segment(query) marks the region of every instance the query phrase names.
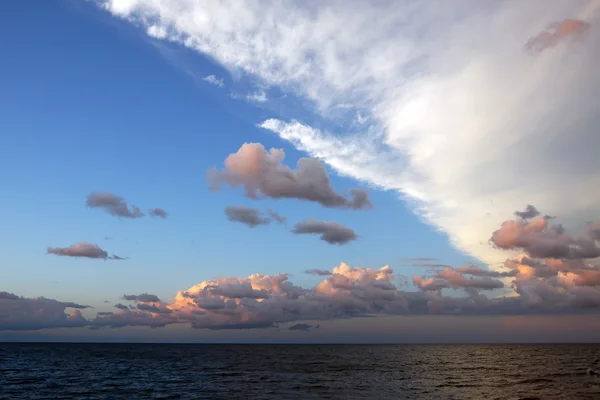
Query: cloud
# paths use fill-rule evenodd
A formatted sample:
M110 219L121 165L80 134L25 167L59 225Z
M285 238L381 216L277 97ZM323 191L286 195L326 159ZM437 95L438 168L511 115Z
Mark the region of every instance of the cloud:
M71 302L62 302L52 299L48 299L43 297L33 298L25 298L6 292L0 292L0 313L3 317L0 320L0 331L7 330L35 330L51 328L81 327L87 325L88 321L84 318L79 310L89 306L84 306ZM71 308L70 312L66 312L67 308Z
M293 331L303 331L308 332L312 329L317 329L320 327L319 324L314 325L298 323L293 325L288 328L288 330Z
M65 248L55 248L49 247L47 250L47 254L52 254L60 256L75 257L79 257L97 259L110 259L121 260L125 259L114 255L109 257L107 252L101 248L96 244L91 244L84 241L70 246Z
M97 312L97 315L100 316L106 316L114 314L113 312Z
M524 220L526 220L534 218L540 215L539 211L537 210L535 206L531 205L527 205L525 209L525 211L516 211L514 214L518 217Z
M266 93L263 91L258 91L253 93L246 96L246 99L250 102L263 103L268 101L269 100L267 97Z
M292 232L296 234L321 234L320 239L329 243L330 244L337 244L341 245L357 239L357 236L353 230L337 223L333 221L319 221L312 219L308 219L299 223L293 228Z
M130 301L149 302L160 302L161 300L155 295L153 294L143 293L139 295L123 295L122 299Z
M548 226L548 218L539 217L531 220L510 220L503 223L500 229L494 231L491 240L499 249L521 249L535 258L580 259L600 257L600 247L593 236L593 231L588 232L591 236L574 237L566 233L562 225Z
M225 208L225 213L229 221L239 222L245 224L251 228L255 228L256 226L269 224L271 221L267 218L261 217L261 213L259 209L245 207L241 206L229 206Z
M218 190L222 182L228 183L232 188L243 186L248 197L255 199L264 196L276 199L291 198L316 202L326 207L357 209L371 208L372 206L366 191L358 189L351 189L349 198L343 197L332 188L327 172L321 162L314 158L302 158L298 161L296 170L292 170L288 167L282 164L285 154L283 150L273 148L267 152L261 144L255 143L245 143L235 154L231 154L225 159L225 171L212 170L207 175L211 183L211 188Z
M165 219L168 217L168 213L164 210L160 208L153 208L148 211L149 214L154 217L157 217Z
M157 306L151 304L141 303L137 305L138 310L147 311L152 313L161 314L169 314L173 312L172 310L166 307Z
M502 270L487 270L474 265L434 268L428 276L412 276L416 291L401 290L394 284L400 277L387 265L379 269L355 267L342 263L331 270L307 270L324 278L312 288L305 288L292 284L285 273L273 275L254 274L245 278L223 277L204 281L186 290L178 291L171 302L163 302L154 294L124 295L123 299L137 302L136 306L115 305L119 312L98 314L94 319L85 320L76 308L88 308L78 303L43 299L25 299L8 292L0 292L0 329L40 329L47 327L87 326L93 329L133 326L162 327L173 324L188 324L197 329L252 329L274 327L287 323L295 323L302 327L301 321L319 321L370 316L439 314L462 315L505 315L583 313L600 309L600 267L585 258L535 257L543 247L524 245L525 253L505 260ZM543 233L547 230L548 218L520 219L502 223L501 230L509 224L514 227L498 236L506 243L523 235ZM572 238L565 230L556 228L548 240L561 240L565 236ZM492 294L508 285L514 290L514 295L505 297ZM35 320L37 313L41 313L40 321ZM65 308L74 308L68 315Z
M106 10L147 30L150 26L164 27L169 32L166 39L208 56L234 74L259 82L261 87L276 87L300 99L299 103L308 105L311 118L304 109L259 124L327 164L340 174L399 193L422 219L448 235L456 247L489 263L503 262L505 253L480 241L525 201L535 204L553 215L562 215L567 230L579 226L600 211L600 161L595 150L599 148L600 84L596 67L600 60L600 37L597 21L600 8L597 1L508 0L491 4L475 0L461 0L457 3L401 1L403 12L398 14L398 1L290 2L253 3L221 2L212 5L186 0L175 3L167 0L108 0L101 3ZM369 120L353 129L342 123L355 117L357 112ZM531 38L545 50L533 55L523 48ZM551 21L562 21L549 28Z
M331 275L331 272L327 270L321 269L310 269L305 271L308 275L309 274L320 276L327 276Z
M586 32L591 27L588 22L576 19L567 18L561 21L550 24L548 28L529 40L524 47L531 52L538 53L556 45L560 42L570 38L579 36Z
M115 216L127 218L140 218L144 216L144 214L138 207L132 206L130 207L124 199L111 193L103 192L91 192L87 198L87 205L91 208L102 208L109 214Z
M223 79L219 79L214 75L207 75L209 76L205 76L202 80L208 83L216 86L221 88L225 86L224 85Z
M282 216L278 213L272 210L268 209L267 211L271 218L279 223L283 223L282 224L286 222L287 218ZM600 233L600 230L599 231Z

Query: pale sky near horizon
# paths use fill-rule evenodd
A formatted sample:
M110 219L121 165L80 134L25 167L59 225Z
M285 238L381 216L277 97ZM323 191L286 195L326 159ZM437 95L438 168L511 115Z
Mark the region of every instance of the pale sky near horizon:
M0 210L0 235L5 247L0 256L0 340L200 341L435 342L588 341L600 332L600 222L599 158L600 82L596 66L600 58L599 0L419 2L401 1L269 1L117 0L38 2L6 1L0 14L2 62L0 66L0 133L0 181L5 189Z

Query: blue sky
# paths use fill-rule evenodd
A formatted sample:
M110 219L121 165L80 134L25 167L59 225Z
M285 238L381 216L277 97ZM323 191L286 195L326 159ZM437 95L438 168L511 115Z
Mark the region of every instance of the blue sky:
M251 34L240 24L240 37L261 38L263 44L244 54L244 40L220 43L222 31L203 32L184 18L170 20L169 12L129 10L126 2L94 2L63 0L56 2L17 1L4 4L0 17L2 61L0 65L0 133L0 179L6 189L0 200L0 241L6 245L0 259L0 290L30 299L41 297L93 306L81 311L90 321L97 312L112 312L123 294L155 293L166 308L175 294L208 279L287 273L294 284L308 289L328 278L304 274L307 269L330 270L344 262L351 266L378 269L390 264L395 274L391 282L399 289L431 296L427 288L414 286L412 277L432 274L402 259L417 257L435 258L432 262L459 267L471 262L495 266L520 253L536 256L523 246L490 244L491 234L527 204L534 204L544 213L565 215L560 224L583 232L582 222L596 219L597 191L571 205L544 174L571 126L587 148L597 143L587 126L566 115L554 140L542 139L539 157L518 153L520 145L541 138L531 127L563 103L550 104L543 83L527 92L515 87L512 96L482 79L497 76L500 83L523 72L534 75L540 71L519 53L511 70L503 74L488 65L480 42L474 41L471 54L458 45L450 54L439 40L425 43L430 54L408 55L412 49L394 36L413 38L405 25L378 42L376 28L352 47L345 38L355 34L354 28L332 29L339 37L327 53L322 43L299 58L289 42L279 43L268 27ZM284 164L294 169L300 157L318 157L328 171L333 189L342 194L353 188L366 189L375 208L364 210L326 208L317 203L295 199L249 199L241 188L211 191L205 174L213 167L223 170L224 160L246 142L285 150ZM168 218L121 219L85 205L91 192L111 192L145 211L156 206L169 212ZM595 9L556 6L529 28L525 26L492 47L501 58L514 42L525 41L550 21L573 16L587 22ZM359 238L344 245L331 245L313 235L295 235L289 231L306 218L337 222L355 231ZM223 211L229 205L273 210L289 219L286 225L274 224L252 228L228 220ZM66 248L84 240L127 260L107 260L46 254L49 247ZM564 68L579 68L582 76L594 76L583 63L564 66L565 55L544 59L550 79ZM387 53L353 58L362 47L376 49L380 44L408 60L397 67ZM567 158L555 179L571 194L576 188ZM453 277L438 275L444 282L444 295L462 295L472 282L450 287ZM473 19L454 21L453 35L462 35L461 27L482 28L475 12ZM591 159L579 182L592 182L600 165ZM532 118L519 115L523 99L539 102ZM333 35L325 30L340 21L315 21L315 37ZM358 19L367 3L345 7L340 15ZM515 287L505 280L488 293L490 298L513 291ZM557 79L557 91L581 86L579 80ZM589 105L579 117L594 124L597 106ZM258 126L270 118L281 122L280 129L264 129ZM275 5L267 14L289 24ZM212 75L223 80L222 88L203 79ZM484 114L495 107L513 118ZM181 37L195 37L196 43L185 48ZM263 92L267 101L255 102L248 97ZM500 32L505 20L499 17L492 27ZM304 70L300 60L313 58L315 62ZM436 71L435 57L449 61ZM85 337L96 333L73 327ZM583 96L598 95L594 85ZM423 70L413 76L414 66L423 64ZM509 2L499 13L514 11ZM523 12L534 16L537 4ZM383 11L375 6L364 15Z
M303 154L269 132L254 126L265 116L278 115L231 98L207 83L199 83L163 58L143 35L122 21L115 21L86 3L41 4L33 9L25 2L11 4L3 22L4 36L14 38L3 46L10 55L1 67L3 120L1 128L6 134L1 156L6 183L13 189L2 201L3 221L17 229L2 231L3 241L13 244L3 256L2 272L8 279L5 288L26 296L67 297L75 295L81 302L98 304L106 298L112 301L126 292L157 292L167 297L182 288L218 276L246 276L257 272L269 274L284 272L297 275L295 282L310 284L316 280L302 275L309 268L328 269L344 261L352 265L377 267L402 264L401 258L434 256L452 265L469 259L452 248L444 236L423 223L391 192L371 191L374 210L359 212L324 209L318 205L290 200L267 200L256 202L245 198L241 190L211 193L204 175L213 166L222 167L224 158L248 141L286 150L286 163L293 166ZM314 238L290 235L283 226L260 227L253 230L228 222L222 210L228 205L271 207L294 223L306 218L332 219L352 227L362 239L345 247L330 246ZM85 198L92 191L110 191L141 207L161 207L170 212L168 220L120 220L85 206ZM56 258L45 254L47 247L63 247L83 240L99 244L111 253L132 258L123 262ZM227 72L202 57L188 54L185 63L199 76L227 76ZM356 181L331 174L332 186L339 190L360 186ZM400 269L408 276L417 269Z

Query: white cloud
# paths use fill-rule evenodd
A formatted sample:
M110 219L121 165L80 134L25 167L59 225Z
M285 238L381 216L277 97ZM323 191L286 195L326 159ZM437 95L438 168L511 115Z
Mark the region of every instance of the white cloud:
M600 145L600 82L596 68L600 59L600 30L594 20L598 15L600 2L547 0L482 2L477 0L420 2L408 1L351 1L305 2L295 1L201 2L189 0L108 0L103 5L115 15L160 32L168 32L167 38L208 55L233 72L243 72L267 85L277 86L313 101L316 109L325 119L342 105L352 105L367 120L360 134L318 131L305 123L268 120L261 124L301 149L325 161L342 174L402 193L426 220L447 234L458 247L491 263L506 258L482 239L523 204L534 204L545 213L561 216L567 228L595 218L600 210L600 160L596 153ZM534 56L524 50L524 44L554 22L573 17L592 22L585 36L568 38Z
M250 102L264 103L264 102L268 101L268 97L264 91L258 91L253 93L246 96L246 99Z
M218 87L223 87L224 85L223 79L220 79L218 78L214 75L209 75L205 77L202 80L210 84L214 85Z

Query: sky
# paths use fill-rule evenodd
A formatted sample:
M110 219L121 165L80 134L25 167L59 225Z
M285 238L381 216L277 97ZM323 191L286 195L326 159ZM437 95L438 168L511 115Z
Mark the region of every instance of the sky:
M544 342L595 341L600 331L600 203L599 120L600 2L595 0L414 2L408 1L269 1L117 0L37 2L5 2L0 18L0 110L0 180L5 188L0 205L0 340L211 342Z

